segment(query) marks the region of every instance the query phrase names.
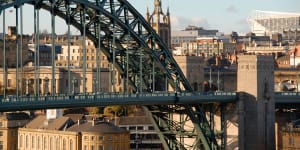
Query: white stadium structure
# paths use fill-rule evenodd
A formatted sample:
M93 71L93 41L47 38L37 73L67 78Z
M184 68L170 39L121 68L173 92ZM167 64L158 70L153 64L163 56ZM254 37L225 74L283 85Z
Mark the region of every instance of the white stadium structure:
M247 20L250 25L251 31L257 35L270 35L274 33L279 33L290 38L293 38L298 37L297 33L300 33L300 13L277 12L267 11L262 11L256 10L252 12L251 16L249 16Z

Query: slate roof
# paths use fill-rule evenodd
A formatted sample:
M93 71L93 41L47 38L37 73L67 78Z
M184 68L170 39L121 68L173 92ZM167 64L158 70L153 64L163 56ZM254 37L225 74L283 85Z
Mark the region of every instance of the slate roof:
M68 127L74 124L74 122L68 117L60 117L56 119L53 119L47 120L46 116L42 115L38 116L31 121L25 126L26 128L39 129L56 130L64 130Z
M9 120L29 120L30 118L28 114L24 112L19 112L17 113L6 113L2 115L1 116L1 117L6 119Z
M69 117L73 122L78 122L76 121L81 120L85 118L85 115L83 114L67 114L63 116L65 117Z
M106 133L110 133L108 134L115 133L124 133L128 132L127 130L120 128L111 123L102 121L95 121L94 126L92 122L93 121L83 121L79 124L75 124L67 129L67 131L85 132L91 132Z
M151 124L150 119L145 116L132 116L128 117L122 117L118 118L120 119L119 121L119 125L144 125Z

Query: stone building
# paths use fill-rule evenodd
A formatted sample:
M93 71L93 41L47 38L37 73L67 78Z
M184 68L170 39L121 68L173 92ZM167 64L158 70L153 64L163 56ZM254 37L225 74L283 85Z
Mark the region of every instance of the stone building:
M0 116L0 149L7 150L13 150L17 149L18 143L18 129L19 127L23 127L29 120L30 119L28 114L21 112L19 113L5 113Z
M278 148L283 150L298 149L299 149L300 145L300 133L299 124L299 120L298 120L294 122L287 123L286 126L279 129L281 134L280 141L277 142L280 143L280 144Z
M6 39L5 44L5 50L6 54L4 58L3 55L3 44L4 44L3 40L0 40L0 66L1 68L4 66L3 62L3 58L7 59L6 60L6 67L11 68L15 68L17 65L17 53L16 40L14 39ZM28 44L28 40L27 40L24 35L22 47L20 44L18 48L19 62L19 66L23 65L24 67L28 62L33 61L34 57L33 55L29 55L29 50L27 44ZM22 58L22 64L21 61L21 56Z
M22 83L20 79L19 86L19 93L26 94L32 94L40 92L40 94L53 93L52 88L52 77L51 73L52 69L50 66L39 67L39 75L37 79L39 79L39 83L34 81L36 78L34 70L34 67L25 67L22 80ZM55 68L55 83L54 87L55 93L59 93L64 94L68 93L69 88L72 93L78 93L83 92L84 85L83 84L83 73L82 69L70 69L71 77L71 85L68 85L68 71L63 68ZM96 92L96 86L100 84L100 90L103 92L109 92L109 70L106 68L101 68L100 73L101 71L100 82L96 82L96 70L89 68L86 72L86 92ZM7 86L6 90L16 90L16 69L7 69ZM4 88L2 80L0 81L1 89L1 94ZM3 71L1 68L0 73L0 79L3 79ZM20 78L23 75L19 75Z
M69 117L64 116L56 117L46 116L40 115L27 124L24 128L20 128L18 135L19 138L18 143L19 143L18 148L20 150L48 149L50 150L54 149L71 150L107 150L116 149L129 150L129 132L123 129L117 127L110 123L97 120L88 120L84 118L79 119L75 122Z
M162 149L162 145L160 140L153 126L148 117L144 116L130 116L126 117L121 117L116 120L118 120L117 122L119 127L128 130L130 133L130 147L131 149L148 150L148 149L155 150L160 150Z
M197 56L173 56L177 63L180 68L185 76L192 87L194 91L200 91L202 90L202 86L201 85L204 80L204 68L203 70L205 63L203 57Z

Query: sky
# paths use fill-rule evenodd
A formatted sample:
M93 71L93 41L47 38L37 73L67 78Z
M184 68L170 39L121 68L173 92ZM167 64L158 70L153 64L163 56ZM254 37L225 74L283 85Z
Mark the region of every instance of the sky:
M163 10L166 14L167 8L169 8L171 17L171 24L172 30L183 30L186 26L191 25L202 27L206 29L216 29L224 33L231 33L233 30L241 34L250 32L250 28L247 22L247 19L255 9L256 10L288 12L300 12L300 0L230 0L184 0L161 0ZM154 0L128 0L144 17L148 6L150 14L152 13L154 5ZM33 12L31 6L25 6L23 11L24 13L24 34L30 34L33 32ZM42 10L40 13L40 29L51 31L51 25L50 14ZM11 8L6 13L6 26L11 26L15 25L15 19L13 19L16 11ZM66 26L60 24L66 24L63 20L57 18L56 25L56 34L64 34L67 30ZM1 14L0 23L0 32L3 32L3 20ZM72 28L72 34L79 34L79 31Z

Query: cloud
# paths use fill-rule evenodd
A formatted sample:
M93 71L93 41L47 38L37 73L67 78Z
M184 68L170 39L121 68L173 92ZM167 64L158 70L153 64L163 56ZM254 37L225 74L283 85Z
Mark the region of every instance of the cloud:
M230 13L238 13L238 10L234 5L230 5L230 6L226 8L226 11Z
M210 26L207 21L206 19L198 17L192 18L181 17L175 16L171 16L171 22L172 30L182 30L189 25L200 26L198 27L208 28Z

